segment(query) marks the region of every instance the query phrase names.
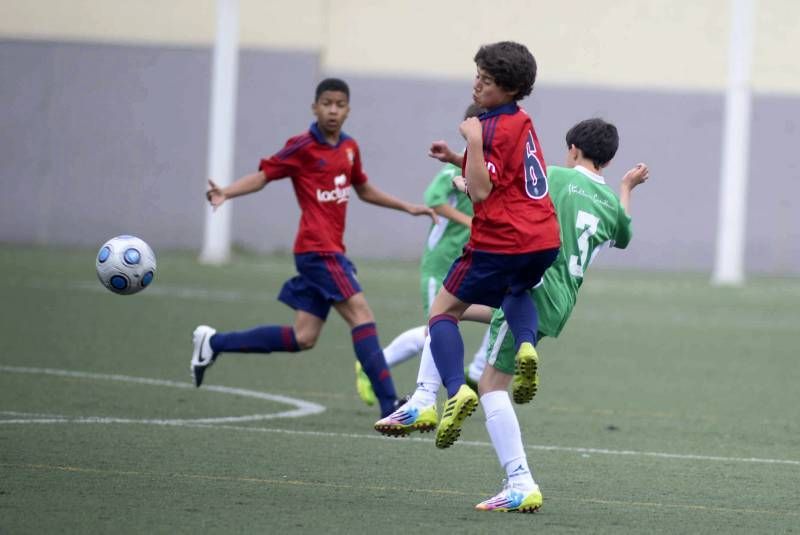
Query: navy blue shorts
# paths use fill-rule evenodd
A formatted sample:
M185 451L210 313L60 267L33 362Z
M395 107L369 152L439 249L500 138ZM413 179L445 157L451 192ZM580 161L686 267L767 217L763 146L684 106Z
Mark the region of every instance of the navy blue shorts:
M539 284L545 271L557 257L560 248L515 255L490 253L465 248L463 254L452 265L444 281L444 287L453 295L465 303L486 305L498 309L507 293L517 295L530 289Z
M362 290L356 278L356 268L349 259L340 253L304 253L295 255L295 263L298 275L285 282L278 297L279 300L296 310L302 310L325 320L333 303L344 301Z

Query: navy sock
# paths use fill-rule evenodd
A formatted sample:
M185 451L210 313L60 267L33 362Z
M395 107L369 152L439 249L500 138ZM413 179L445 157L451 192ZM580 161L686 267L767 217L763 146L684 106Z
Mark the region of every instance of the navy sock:
M379 342L375 323L370 322L356 326L351 332L355 352L365 374L369 377L374 392L380 404L382 416L387 416L394 411L394 403L397 398L391 375Z
M532 298L525 292L518 295L507 294L502 303L502 309L505 315L506 321L515 339L516 349L524 342L528 342L534 345L536 344L536 333L538 329L538 313Z
M429 320L429 332L431 339L430 346L434 361L448 393L448 398L453 396L465 382L464 367L464 348L463 341L458 328L458 320L453 316L446 314L441 314L433 317Z
M296 352L300 350L296 340L293 327L274 325L270 326L261 326L246 331L223 333L215 333L208 342L215 353L226 352L251 353L268 353L276 351L285 352Z

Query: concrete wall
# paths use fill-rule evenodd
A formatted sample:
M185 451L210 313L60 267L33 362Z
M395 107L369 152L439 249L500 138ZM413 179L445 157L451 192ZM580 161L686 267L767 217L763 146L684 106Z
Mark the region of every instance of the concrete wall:
M469 99L473 52L480 43L508 37L526 42L537 56L541 71L534 94L523 103L534 117L549 164L563 160L563 134L575 121L598 114L618 124L622 137L621 150L606 175L615 188L623 171L640 160L650 163L654 180L634 194L635 239L628 253L602 255L601 264L661 269L710 270L714 253L728 22L727 1L684 3L655 0L621 0L600 10L587 0L556 7L553 2L509 1L490 12L479 2L315 0L264 2L241 0L242 38L235 174L251 172L260 157L276 151L286 138L308 127L313 86L323 75L341 75L351 83L353 110L345 129L361 143L367 172L381 189L417 201L438 164L424 156L430 140L442 138L459 145L456 125ZM0 241L96 245L114 233L139 233L157 247L199 248L202 238L210 69L214 1L205 0L138 1L59 0L28 2L5 0L0 18L0 209ZM800 3L761 0L758 11L748 219L747 266L750 271L800 274L800 232L793 220L800 194L794 155L800 133L800 67L787 59L792 29L800 22ZM288 181L270 185L263 193L235 201L234 235L236 242L261 251L290 250L299 213ZM353 201L346 239L353 256L417 257L428 225L423 221Z

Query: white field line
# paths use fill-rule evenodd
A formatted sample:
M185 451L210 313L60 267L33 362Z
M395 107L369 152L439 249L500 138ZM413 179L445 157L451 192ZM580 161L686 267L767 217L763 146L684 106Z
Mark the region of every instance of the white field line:
M600 448L560 446L556 445L543 445L527 444L525 449L535 451L549 451L575 453L586 455L595 454L599 455L632 456L647 457L669 459L762 464L774 464L800 466L800 460L714 456L708 455L686 454L629 450L616 450ZM277 433L292 435L314 436L326 438L343 438L389 440L390 441L432 443L433 439L408 437L402 438L389 438L374 434L337 433L333 432L303 431L286 429L221 425L191 425L195 427L217 428L248 432ZM483 441L472 441L460 440L456 443L474 447L492 447L491 443Z
M202 388L209 391L276 402L296 407L292 410L273 413L210 418L188 419L138 419L107 417L73 417L57 416L33 419L29 422L20 421L20 419L8 420L0 420L0 424L17 423L143 423L159 425L205 424L236 423L267 420L279 418L296 418L323 412L325 407L315 403L290 397L237 388L211 385ZM0 372L36 374L99 380L106 380L187 389L195 389L194 385L175 381L133 377L121 375L102 374L54 369L6 366L0 365Z
M326 438L338 438L362 440L368 439L430 444L432 439L408 437L404 439L391 439L375 434L341 433L227 425L233 422L263 420L281 417L294 417L320 413L325 407L283 396L235 388L209 386L204 389L267 400L301 404L303 408L287 412L243 417L192 419L137 419L94 417L69 417L51 414L22 413L14 411L0 411L0 415L20 417L11 419L0 419L0 424L109 424L113 423L159 425L227 430L240 432L269 433ZM547 451L573 453L584 455L601 455L643 457L695 461L765 464L800 466L800 460L747 457L730 457L714 455L687 454L630 450L616 450L601 448L527 444L526 449L530 451ZM15 373L26 373L97 379L116 380L151 385L184 388L193 388L192 384L170 381L42 368L32 368L0 366L0 371ZM458 444L474 447L491 447L490 442L461 440Z

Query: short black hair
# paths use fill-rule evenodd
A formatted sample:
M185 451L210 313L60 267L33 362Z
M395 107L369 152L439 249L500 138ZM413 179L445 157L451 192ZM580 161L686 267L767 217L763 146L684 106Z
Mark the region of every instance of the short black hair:
M525 45L510 41L504 41L481 46L474 58L476 65L493 77L497 85L508 91L515 91L515 100L520 100L530 94L536 79L537 65L534 57Z
M592 118L580 122L573 126L566 134L566 142L568 150L573 145L582 151L584 157L591 160L599 168L607 164L616 154L619 144L619 137L617 129L614 125L599 118Z
M345 93L349 101L350 94L348 84L339 78L328 78L323 80L317 85L315 93L315 102L318 101L322 93L326 91L337 91Z
M465 111L464 115L464 119L467 119L471 117L476 117L480 115L486 111L485 109L473 103L469 105Z

